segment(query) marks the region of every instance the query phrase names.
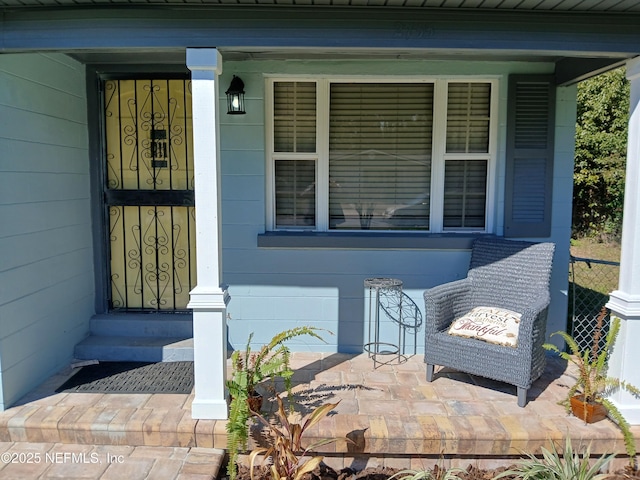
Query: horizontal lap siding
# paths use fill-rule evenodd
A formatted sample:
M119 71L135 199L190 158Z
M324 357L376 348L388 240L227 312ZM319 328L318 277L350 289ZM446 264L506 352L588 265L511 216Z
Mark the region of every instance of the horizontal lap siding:
M420 306L422 288L462 275L468 262L468 252L376 251L329 249L261 249L257 247L257 235L265 231L264 84L261 69L277 71L288 66L275 63L258 64L249 62L236 65L228 62L219 88L224 91L232 74L240 75L245 83L247 116L221 116L221 137L223 220L223 281L228 284L231 298L228 308L229 340L233 348L243 348L249 333L254 332L254 344L266 343L277 332L298 325L312 325L332 331L335 335L324 334L326 345L307 336L294 339L288 343L294 350L360 351L364 337L364 279L371 276L393 276L401 278L414 301ZM374 67L366 62L353 68L365 73L380 74L381 63ZM341 65L326 63L336 73L346 73ZM323 70L317 63L305 67ZM237 70L238 66L252 71Z
M405 290L424 314L423 292L426 288L465 276L470 252L462 250L384 250L301 248L257 248L257 236L265 232L265 149L264 74L383 75L501 75L500 92L500 125L494 211L498 234L502 234L503 224L505 169L505 127L507 92L506 78L512 73L547 73L549 66L516 63L454 62L392 62L360 61L348 62L231 62L226 62L220 84L220 102L233 74L240 76L245 83L247 114L241 116L221 115L221 130L223 281L228 284L231 300L228 306L229 342L233 348L243 348L249 333L253 332L256 346L269 340L273 334L296 325L313 325L330 330L336 335L325 335L326 344L304 337L290 341L291 349L360 352L366 336L367 305L363 283L366 277L381 276L396 277L403 280ZM557 251L568 250L570 223L570 176L562 177L563 193L554 197L555 210L551 240L558 243ZM566 257L559 255L561 268L554 272L552 322L554 327L565 320L566 299L562 293L566 288ZM568 103L559 105L559 118L568 125L574 117L575 92L570 89L561 98ZM565 175L570 171L573 159L570 151L556 152L555 170L562 169ZM572 145L571 132L566 131L567 139L558 134L558 144ZM424 347L424 328L418 334L418 351Z
M363 282L366 277L381 276L399 278L404 281L404 290L423 312L422 292L424 288L462 277L466 272L469 257L467 252L451 252L367 251L349 252L328 250L308 251L264 251L260 257L260 263L253 266L227 261L225 266L237 272L225 275L231 297L229 308L229 339L234 348L241 348L249 333L253 331L255 344L265 343L274 333L298 325L312 325L329 330L336 335L324 335L326 345L306 337L289 342L293 350L360 352L365 331L364 321L367 312ZM235 256L241 252L227 251L225 258ZM423 348L419 338L417 347Z
M0 286L0 366L2 374L2 408L8 407L50 374L68 364L75 344L87 334L89 319L94 310L94 283L90 207L90 188L88 155L86 89L84 67L66 56L54 54L0 55L0 226Z

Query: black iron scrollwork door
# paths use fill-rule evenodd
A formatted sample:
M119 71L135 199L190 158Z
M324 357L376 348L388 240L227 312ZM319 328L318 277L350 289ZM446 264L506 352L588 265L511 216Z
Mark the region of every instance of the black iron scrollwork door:
M195 284L195 220L193 186L192 121L190 81L186 79L118 79L104 81L105 176L104 193L105 208L108 213L108 233L110 304L111 309L146 310L181 310L186 308L190 290Z

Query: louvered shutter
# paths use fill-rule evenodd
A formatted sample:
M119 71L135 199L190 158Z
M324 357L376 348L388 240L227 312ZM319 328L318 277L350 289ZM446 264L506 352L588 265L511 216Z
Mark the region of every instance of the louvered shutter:
M433 118L433 84L356 83L333 83L331 87L329 135L329 225L331 229L429 230L431 161Z
M555 86L552 76L532 75L512 75L509 80L507 131L505 204L505 214L504 231L505 237L549 237L551 230L555 112Z

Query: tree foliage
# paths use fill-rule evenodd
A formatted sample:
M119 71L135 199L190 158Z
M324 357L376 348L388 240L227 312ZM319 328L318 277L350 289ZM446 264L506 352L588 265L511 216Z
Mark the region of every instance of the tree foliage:
M620 238L622 222L629 105L629 87L624 68L620 68L579 83L578 88L575 163L574 170L573 237L591 236L603 238Z

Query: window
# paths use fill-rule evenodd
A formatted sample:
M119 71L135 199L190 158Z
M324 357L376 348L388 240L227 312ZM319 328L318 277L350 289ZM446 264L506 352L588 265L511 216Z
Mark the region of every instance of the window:
M433 84L415 84L333 83L330 87L329 132L329 229L425 230L429 229L429 207L433 109Z
M464 80L378 81L348 81L325 79L269 79L268 84L268 122L271 126L268 144L268 230L312 230L316 231L367 230L440 232L447 231L490 231L492 227L488 214L489 188L494 157L495 105L495 81Z
M487 175L489 162L490 128L491 85L487 83L449 83L447 93L447 109L444 190L444 206L443 229L465 229L486 230Z

